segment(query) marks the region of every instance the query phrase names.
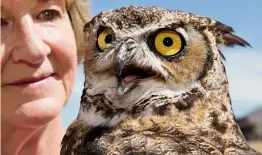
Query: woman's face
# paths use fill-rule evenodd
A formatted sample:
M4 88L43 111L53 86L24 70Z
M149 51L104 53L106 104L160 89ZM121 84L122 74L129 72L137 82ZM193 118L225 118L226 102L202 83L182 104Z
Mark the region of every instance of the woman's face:
M35 127L46 124L59 115L71 92L73 85L74 77L77 65L76 47L74 35L66 9L65 0L2 0L1 5L1 94L1 114L2 122L10 123L17 126L30 127Z

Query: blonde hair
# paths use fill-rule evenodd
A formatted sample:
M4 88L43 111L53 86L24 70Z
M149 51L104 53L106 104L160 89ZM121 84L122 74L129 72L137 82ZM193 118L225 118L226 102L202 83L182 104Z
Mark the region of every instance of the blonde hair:
M71 21L71 23L75 36L77 48L78 62L79 63L82 61L83 57L83 52L80 51L80 47L83 43L84 39L83 32L83 26L88 22L90 13L89 12L89 0L66 0L66 5L68 14Z

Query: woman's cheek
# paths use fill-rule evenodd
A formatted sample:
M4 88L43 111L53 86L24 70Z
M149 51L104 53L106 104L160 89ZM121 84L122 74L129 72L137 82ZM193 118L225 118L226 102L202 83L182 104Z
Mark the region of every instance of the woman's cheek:
M68 23L66 23L56 29L51 29L45 30L45 39L47 43L50 47L52 51L53 58L51 60L58 75L58 77L60 77L63 82L64 87L67 94L69 96L71 92L73 87L75 74L77 67L77 51L74 33L72 29L69 20Z
M8 54L6 51L5 46L5 44L1 44L1 51L0 55L1 65L1 73L2 71L2 70L7 60Z

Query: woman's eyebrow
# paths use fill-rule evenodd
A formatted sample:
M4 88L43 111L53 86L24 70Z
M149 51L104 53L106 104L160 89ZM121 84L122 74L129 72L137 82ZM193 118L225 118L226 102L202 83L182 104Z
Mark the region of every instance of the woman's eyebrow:
M34 0L35 4L39 5L40 4L41 5L42 3L42 5L50 3L56 3L60 1L61 0L35 0L35 2ZM1 2L0 7L1 5L1 14L4 12L10 12L7 10L10 10L12 5L10 4L7 5L9 6L5 5L4 6ZM27 1L31 1L33 0L29 0Z
M53 0L37 0L39 4L40 3L46 3L50 1L55 1Z
M38 0L36 1L38 5L41 4L39 5L44 4L42 5L50 3L51 4L60 4L61 2L61 0Z
M40 2L40 4L44 4L52 1L58 1L56 0L37 0L38 5ZM4 8L1 2L1 11L2 13L5 9L5 6Z

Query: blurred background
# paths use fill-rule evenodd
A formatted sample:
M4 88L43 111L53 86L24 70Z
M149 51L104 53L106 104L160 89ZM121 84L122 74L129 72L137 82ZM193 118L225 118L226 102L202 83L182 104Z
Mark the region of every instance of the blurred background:
M211 18L219 21L234 28L237 35L243 38L251 44L253 48L243 48L239 47L231 48L221 48L226 58L225 64L229 81L230 94L232 102L233 110L243 133L252 146L254 148L262 152L262 38L262 32L261 28L262 24L262 1L260 0L245 1L233 0L221 0L217 1L203 0L200 1L186 0L181 1L175 0L108 0L108 1L102 0L94 0L90 3L91 9L91 17L103 11L130 5L151 6L159 6L167 9L176 10L180 10L193 13ZM63 120L63 127L65 128L76 118L80 103L80 98L83 87L84 79L82 66L80 66L77 73L74 89L71 97L67 105L62 112Z

